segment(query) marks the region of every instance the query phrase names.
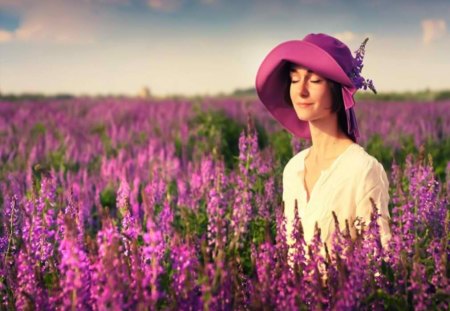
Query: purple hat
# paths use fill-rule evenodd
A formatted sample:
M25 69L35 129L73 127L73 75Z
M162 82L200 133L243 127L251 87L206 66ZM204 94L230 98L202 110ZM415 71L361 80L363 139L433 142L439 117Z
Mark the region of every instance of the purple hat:
M287 86L288 80L285 64L289 62L304 66L322 76L339 83L342 85L342 93L347 120L347 132L356 141L359 135L356 119L353 107L355 103L353 96L357 89L369 87L375 94L376 91L371 80L365 80L360 74L363 64L364 51L368 38L362 43L354 59L350 50L344 43L333 37L325 34L309 34L301 40L293 40L284 42L273 48L260 65L256 78L256 88L259 98L273 116L290 132L298 137L311 139L308 122L299 120L292 105L286 101L284 92Z

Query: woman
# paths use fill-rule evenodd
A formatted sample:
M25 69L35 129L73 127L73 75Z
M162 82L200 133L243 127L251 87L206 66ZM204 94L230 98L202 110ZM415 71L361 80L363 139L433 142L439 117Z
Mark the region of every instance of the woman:
M391 235L389 226L388 195L389 183L383 166L357 143L359 135L354 110L354 93L360 88L369 88L376 92L371 80L366 80L360 75L366 39L354 58L346 45L337 39L325 34L309 34L302 39L284 42L275 47L264 59L257 73L256 82L258 96L269 111L285 128L295 136L311 140L311 146L295 155L285 166L283 174L283 198L287 223L287 240L289 247L294 243L291 235L293 228L295 201L297 201L299 216L303 225L305 241L308 243L313 238L316 221L321 230L321 238L331 250L332 234L335 228L332 211L336 213L340 226L340 230L344 230L346 218L352 225L357 217L363 220L367 226L370 222L370 215L372 210L371 197L378 208L382 246L386 247ZM352 236L355 236L355 228L352 228Z

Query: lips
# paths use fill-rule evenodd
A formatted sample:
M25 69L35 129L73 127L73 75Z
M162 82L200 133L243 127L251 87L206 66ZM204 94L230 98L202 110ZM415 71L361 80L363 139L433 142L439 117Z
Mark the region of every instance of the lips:
M296 106L305 107L311 106L313 104L311 103L296 103Z

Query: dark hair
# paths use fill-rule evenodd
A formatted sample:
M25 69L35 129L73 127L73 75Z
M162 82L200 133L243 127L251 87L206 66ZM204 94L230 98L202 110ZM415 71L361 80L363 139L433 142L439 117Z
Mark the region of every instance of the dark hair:
M325 79L330 83L331 96L332 102L332 112L337 113L338 123L339 128L345 133L345 135L353 141L356 142L352 136L348 134L347 127L347 120L343 98L342 93L342 88L341 84L335 81L329 79ZM287 81L284 92L284 101L293 107L293 105L290 96L290 80L289 76L290 70L294 65L293 63L287 62L285 69L285 77L287 77L286 81Z

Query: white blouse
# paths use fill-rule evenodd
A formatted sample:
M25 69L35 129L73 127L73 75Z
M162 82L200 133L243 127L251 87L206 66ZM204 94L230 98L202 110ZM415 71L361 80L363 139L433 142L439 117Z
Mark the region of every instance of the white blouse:
M372 156L367 153L360 145L353 143L340 155L334 161L328 169L322 171L310 194L310 199L307 203L307 194L304 184L304 160L311 148L304 149L289 160L283 171L283 190L284 212L286 219L287 241L291 253L293 242L291 234L293 228L295 199L297 199L299 216L303 226L305 240L307 244L312 240L316 220L321 230L321 241L327 243L327 249L331 250L332 233L335 227L332 213L332 209L336 213L341 231L345 230L345 219L349 219L349 226L357 216L362 218L367 226L370 222L372 207L369 197L373 199L381 216L378 220L381 234L381 241L384 248L391 237L389 222L390 217L388 209L389 195L389 183L383 166ZM323 247L321 254L325 254Z

